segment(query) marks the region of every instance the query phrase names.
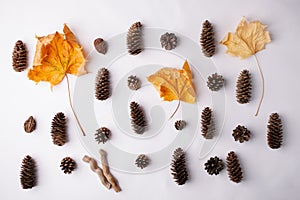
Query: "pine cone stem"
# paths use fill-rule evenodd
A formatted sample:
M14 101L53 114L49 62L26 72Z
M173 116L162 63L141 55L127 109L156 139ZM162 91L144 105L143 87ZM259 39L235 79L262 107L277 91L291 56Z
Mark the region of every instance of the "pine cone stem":
M264 76L259 62L255 53L254 56L257 66L259 70L262 84L262 88L261 95L258 105L255 115L256 116L258 116L259 111L264 97Z
M178 103L176 108L172 115L170 116L169 120L172 119L177 112L180 106L181 102L182 101L178 100Z

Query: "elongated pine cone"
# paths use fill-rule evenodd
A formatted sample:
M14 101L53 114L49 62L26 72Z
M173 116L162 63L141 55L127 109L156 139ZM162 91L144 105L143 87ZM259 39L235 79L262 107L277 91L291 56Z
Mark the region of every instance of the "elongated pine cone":
M228 175L231 181L236 182L234 183L239 183L243 179L243 175L242 170L240 166L239 160L236 154L232 151L230 152L229 152L227 157L226 160Z
M238 125L233 131L232 136L234 137L235 141L240 141L238 142L243 143L245 141L249 141L251 134L251 132L244 126Z
M161 43L162 48L165 48L166 50L170 50L174 49L177 45L177 38L175 34L174 33L170 33L166 32L165 34L161 35L160 41Z
M24 123L24 128L25 132L30 133L34 131L36 127L36 122L34 118L32 117L34 116L30 116Z
M26 156L25 156L22 162L21 170L20 175L20 179L21 185L23 189L30 189L37 185L36 168L36 164L32 157L28 155Z
M218 158L220 157L214 156L216 157L212 157L204 164L205 166L205 170L209 173L207 174L213 175L213 174L217 175L222 171L224 167L224 163L223 163L222 159Z
M60 146L64 145L67 141L66 124L66 118L64 114L65 113L60 112L56 114L52 121L51 131L52 141L53 139L53 144Z
M136 55L142 52L143 48L142 39L142 26L141 22L134 22L136 23L132 24L127 33L127 46L129 54L134 55Z
M202 49L203 54L207 57L212 57L215 53L215 41L214 30L212 24L207 20L206 19L202 25L202 30L200 38L200 42Z
M150 161L148 157L146 155L142 154L140 154L136 159L135 163L137 167L141 168L142 169L148 166Z
M69 157L66 157L62 159L60 166L62 171L66 174L71 174L74 170L75 168L76 170L76 163L73 159Z
M101 100L105 100L109 98L110 94L110 78L109 71L105 68L100 68L97 74L95 86L95 95L96 99Z
M174 180L178 185L182 185L185 184L188 179L188 173L187 169L186 164L185 154L181 148L177 148L174 152L173 154L173 158L171 166L171 169Z
M176 129L177 130L181 130L186 126L186 122L183 120L177 120L174 125Z
M98 38L94 40L94 46L97 52L102 54L106 54L107 50L107 45L106 40L105 42L102 38Z
M139 104L135 102L131 102L130 104L130 108L131 114L130 112L131 118L131 122L133 131L138 134L143 134L145 132L147 124L146 122L145 115L143 110Z
M212 139L214 135L214 124L213 120L212 111L209 107L205 107L202 112L201 116L201 120L202 126L201 125L202 136L206 139Z
M24 71L27 67L27 50L25 44L20 40L18 40L15 44L12 57L12 62L13 68L16 72L20 72Z
M210 90L213 91L217 91L221 89L224 85L225 81L222 76L216 73L212 74L212 75L208 77L207 85Z
M278 113L272 113L269 118L268 125L268 129L267 138L269 147L273 149L277 149L281 147L283 138L282 122L280 117Z
M98 143L98 144L102 142L103 144L107 142L110 138L111 136L111 132L108 128L104 127L99 128L96 132L95 137L95 139Z
M135 76L131 75L130 77L129 75L127 82L129 89L134 90L138 90L141 86L141 82L139 78Z
M251 99L252 91L252 85L250 72L247 70L243 70L240 74L237 81L236 90L236 96L237 102L242 104L249 103L250 99Z

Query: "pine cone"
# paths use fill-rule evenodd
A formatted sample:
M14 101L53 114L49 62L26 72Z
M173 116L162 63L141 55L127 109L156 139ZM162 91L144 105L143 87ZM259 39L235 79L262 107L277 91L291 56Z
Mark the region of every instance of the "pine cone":
M201 45L203 54L207 57L212 57L215 53L215 41L214 30L212 25L207 19L202 25L202 30L200 40Z
M252 89L251 76L248 70L243 70L240 74L237 81L236 90L236 96L237 102L241 103L242 104L249 103L251 97Z
M22 163L20 175L20 179L21 185L23 189L30 189L36 186L37 181L36 174L36 166L35 162L31 156L27 155L23 160Z
M30 133L34 131L36 127L36 122L34 118L32 117L34 116L30 116L24 123L24 128L25 132Z
M106 40L105 42L102 38L98 38L94 40L94 46L97 52L102 54L106 54L107 50L107 45Z
M27 50L25 44L20 40L18 40L15 44L12 57L12 62L13 68L16 72L20 72L24 71L27 67Z
M209 89L213 91L217 91L221 89L224 85L225 81L222 76L217 74L218 73L216 73L212 74L212 75L208 77L207 85Z
M201 117L202 126L201 130L202 132L202 136L206 139L212 139L214 135L214 124L212 114L212 110L208 107L207 107L203 109Z
M174 33L170 33L166 32L165 34L161 35L160 41L161 43L162 48L165 48L166 50L170 50L174 49L177 45L177 38L175 34Z
M272 113L269 118L268 125L268 131L267 138L269 147L273 149L277 149L281 147L283 138L282 122L278 113Z
M185 184L188 179L188 172L186 166L185 155L182 149L181 148L177 148L174 152L171 167L172 174L175 181L178 185L182 185Z
M149 159L146 155L142 154L140 154L137 158L135 162L135 163L137 166L138 167L142 169L148 166L149 164Z
M130 104L131 116L131 121L132 127L135 133L139 134L143 134L145 131L147 125L146 122L144 112L140 105L139 104L135 102L131 102Z
M128 77L127 84L128 82L128 87L132 90L137 90L141 87L141 83L140 79L135 76L132 75Z
M143 49L142 44L142 24L139 22L135 22L137 23L132 24L129 30L128 29L127 38L127 46L129 54L134 55L136 55L142 52Z
M239 163L239 160L236 154L232 151L230 152L229 152L226 160L228 175L231 181L238 183L243 179L243 175L242 170Z
M60 166L62 171L66 174L71 174L74 170L76 167L76 163L73 159L69 157L66 157L62 159Z
M183 120L179 120L177 121L176 121L174 125L176 129L177 130L181 130L186 126L186 122Z
M97 74L95 88L95 95L96 99L101 100L105 100L109 98L110 94L110 80L109 71L105 68L100 68Z
M64 145L67 141L66 124L66 119L64 113L60 112L56 114L52 121L51 131L52 141L53 139L53 144L60 146Z
M213 174L217 175L222 171L224 167L224 163L223 163L222 159L221 159L216 156L215 157L211 157L204 165L205 165L205 170L209 173L207 174L213 175Z
M239 141L241 143L245 142L243 141L248 141L250 138L251 132L244 126L238 125L233 131L232 136L234 137L235 141Z
M103 144L107 142L110 139L111 135L111 131L109 129L105 127L102 127L98 129L95 135L95 139L98 143L98 144L102 142Z

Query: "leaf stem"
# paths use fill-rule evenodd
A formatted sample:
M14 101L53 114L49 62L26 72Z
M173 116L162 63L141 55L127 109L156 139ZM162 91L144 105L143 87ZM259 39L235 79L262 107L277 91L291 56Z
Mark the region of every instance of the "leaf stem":
M170 116L169 120L173 118L173 117L176 113L178 110L180 106L181 102L182 101L178 100L178 104L175 110L171 116Z
M78 125L80 128L83 135L83 136L87 136L86 135L82 127L76 114L73 107L71 98L70 89L70 85L68 75L66 74L65 76L67 80L68 89L68 93L69 103L74 116L76 120Z
M259 111L264 97L264 78L262 70L259 62L257 58L256 54L254 54L254 57L259 70L262 84L262 90L260 99L258 105L255 115L256 116L258 116Z

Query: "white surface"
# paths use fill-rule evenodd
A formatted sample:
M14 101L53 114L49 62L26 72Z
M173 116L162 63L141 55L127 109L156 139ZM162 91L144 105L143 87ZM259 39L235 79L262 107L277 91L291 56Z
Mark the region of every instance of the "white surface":
M2 113L0 130L1 134L0 147L1 168L0 173L0 199L101 199L232 199L299 199L300 178L297 171L300 167L298 156L300 150L299 121L300 116L298 80L300 47L298 37L300 30L298 25L300 4L298 0L274 1L270 0L234 1L167 1L163 2L155 0L148 3L139 1L74 1L66 2L53 0L52 2L14 1L0 3L0 18L1 30L0 47L1 113ZM225 55L225 47L217 45L218 51L213 60L226 79L226 102L227 112L223 131L219 141L209 156L218 155L224 160L229 150L235 150L240 158L245 177L241 184L235 184L229 181L225 170L218 176L209 176L203 169L203 165L208 157L200 161L197 157L197 146L193 144L187 153L191 179L185 186L179 187L173 182L168 168L155 173L144 175L130 175L113 171L114 175L119 179L123 191L117 194L102 187L96 177L80 159L87 153L79 141L68 104L66 82L64 81L51 92L48 83L41 83L37 86L26 77L26 73L16 73L11 68L11 54L15 41L22 38L29 50L30 63L32 62L36 41L34 35L44 35L62 29L63 23L67 23L75 33L87 52L93 51L92 41L99 36L107 39L119 33L126 31L132 22L139 20L147 27L160 27L178 32L198 42L202 21L208 19L214 23L218 42L222 39L228 31L233 31L243 15L252 20L258 19L267 24L273 41L266 49L257 55L264 72L266 84L265 98L259 116L253 117L260 93L260 81L258 72L253 58L242 60ZM249 105L241 106L235 102L234 89L237 75L244 68L250 69L254 79L254 91L253 100ZM268 148L266 144L266 126L269 114L275 111L279 112L284 122L284 141L281 149L275 151ZM38 186L31 190L25 191L20 188L19 175L21 160L26 154L30 154L38 162ZM59 111L64 111L69 118L69 143L62 147L57 147L52 144L50 134L51 118ZM246 125L253 132L253 138L248 143L240 144L233 142L231 131L239 123ZM78 162L78 168L71 176L63 174L57 165L64 156L71 156ZM24 134L23 123L30 114L37 119L37 130L32 134ZM76 78L71 78L73 84Z

